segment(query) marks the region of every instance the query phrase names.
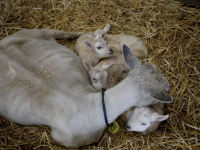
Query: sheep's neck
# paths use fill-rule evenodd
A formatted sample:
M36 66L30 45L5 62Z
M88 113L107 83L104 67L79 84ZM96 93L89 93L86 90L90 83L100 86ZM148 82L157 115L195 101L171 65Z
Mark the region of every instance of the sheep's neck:
M128 86L129 79L124 79L124 81L120 83L116 86L110 89L105 92L105 98L104 96L105 102L105 103L107 114L108 123L112 123L117 117L128 109L132 106L137 103L136 99L138 95L137 89L132 89L134 88L129 89ZM136 92L133 92L134 91Z

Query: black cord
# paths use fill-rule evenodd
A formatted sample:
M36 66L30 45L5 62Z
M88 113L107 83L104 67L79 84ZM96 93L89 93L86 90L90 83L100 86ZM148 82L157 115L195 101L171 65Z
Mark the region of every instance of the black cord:
M102 103L104 116L105 122L108 127L108 122L107 117L105 104L104 97L104 91L102 91Z

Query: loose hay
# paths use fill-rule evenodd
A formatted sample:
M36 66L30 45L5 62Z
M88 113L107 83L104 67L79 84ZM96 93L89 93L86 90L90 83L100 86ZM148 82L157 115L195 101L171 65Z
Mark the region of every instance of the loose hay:
M180 3L170 0L115 0L98 0L94 1L88 0L73 0L69 1L65 0L14 0L0 0L0 39L6 36L14 33L22 29L41 28L49 28L67 31L74 31L85 32L103 28L108 23L110 22L111 28L109 33L114 34L123 33L140 37L146 42L149 50L149 55L143 62L153 62L158 68L167 78L170 84L169 94L174 97L174 103L166 105L165 113L170 115L169 119L162 123L158 131L145 136L134 132L128 132L125 128L125 116L123 113L117 120L120 126L120 131L116 134L111 134L106 130L102 139L98 144L84 147L84 149L141 149L188 149L192 150L200 148L200 58L200 8L182 6ZM67 148L54 141L51 137L49 127L41 126L23 126L15 124L0 116L0 149L44 150L51 149L59 150ZM74 50L75 41L63 40L59 42Z

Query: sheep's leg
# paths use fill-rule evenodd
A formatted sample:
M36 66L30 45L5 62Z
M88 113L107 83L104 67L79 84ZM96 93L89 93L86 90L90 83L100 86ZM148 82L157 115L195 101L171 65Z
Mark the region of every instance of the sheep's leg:
M50 33L54 39L75 39L81 36L82 33L74 32L67 32L56 30L51 29L47 29L46 29L48 33L49 31L49 35Z
M71 135L67 135L63 132L55 128L52 128L51 133L53 139L59 142L68 147L74 147L73 142L71 139L73 139L69 136Z
M56 39L74 39L79 37L83 33L73 32L68 32L62 31L51 29L24 29L26 30L22 30L12 35L14 37L30 38L45 39L53 39L51 38Z

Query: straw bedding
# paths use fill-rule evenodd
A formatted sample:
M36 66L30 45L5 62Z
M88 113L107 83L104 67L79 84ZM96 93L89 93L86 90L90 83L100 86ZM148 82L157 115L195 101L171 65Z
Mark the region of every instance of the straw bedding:
M104 135L101 141L95 145L86 146L84 149L118 149L122 150L133 149L166 149L164 150L173 149L195 150L200 148L200 9L197 7L188 7L171 0L93 0L14 0L0 0L0 39L8 35L10 35L22 29L43 28L48 28L67 31L72 31L85 32L103 28L108 23L111 25L110 34L124 33L142 38L147 44L149 55L143 62L153 62L161 72L169 80L170 88L168 92L174 99L173 103L165 105L165 113L171 115L166 121L162 122L157 132L144 136L138 133L132 132L128 132L125 128L125 114L120 115L117 120L120 126L120 131L116 134L111 134L106 130ZM53 140L50 134L50 128L45 126L23 126L13 123L0 116L0 150L8 149L10 150L17 149L28 150L69 149ZM74 50L75 41L63 40L59 42Z

